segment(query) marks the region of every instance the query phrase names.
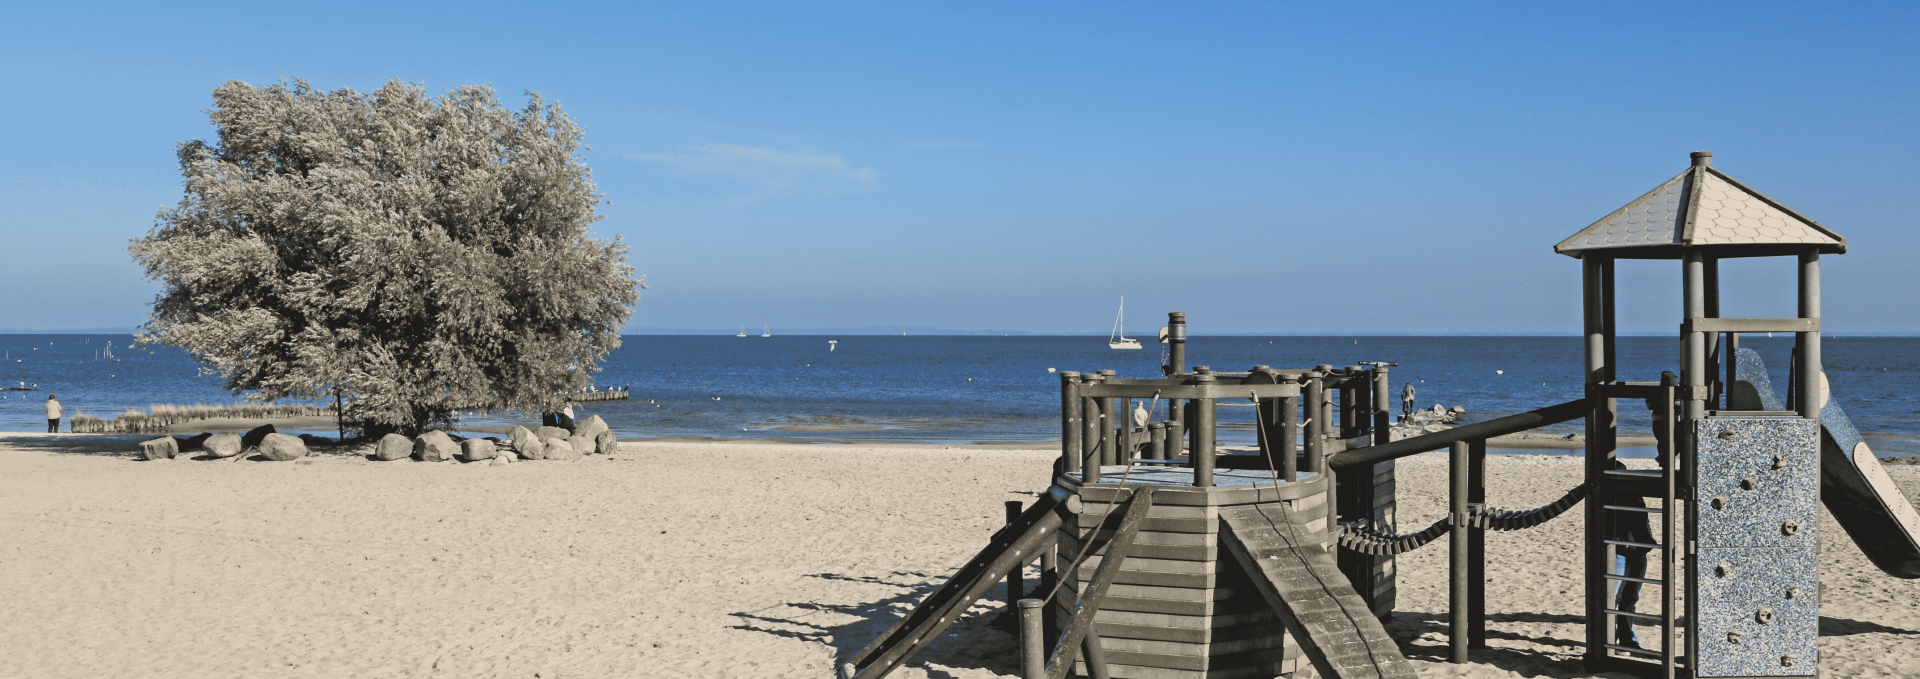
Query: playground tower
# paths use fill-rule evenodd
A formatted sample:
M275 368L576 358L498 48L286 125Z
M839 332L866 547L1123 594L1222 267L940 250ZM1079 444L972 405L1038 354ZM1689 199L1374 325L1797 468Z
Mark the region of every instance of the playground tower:
M1586 657L1590 668L1647 674L1655 660L1659 677L1796 677L1817 675L1818 540L1821 463L1820 417L1826 398L1821 366L1819 255L1845 253L1846 239L1712 167L1710 152L1695 152L1687 169L1557 245L1555 251L1582 260L1586 394L1591 411L1587 419L1586 477L1595 494L1586 507ZM1656 383L1619 381L1616 373L1615 262L1621 258L1680 261L1684 295L1679 374ZM1798 313L1792 318L1721 318L1718 262L1738 257L1790 257L1797 264ZM1758 410L1725 401L1736 372L1740 333L1791 332L1796 337L1789 410ZM1616 470L1618 415L1623 403L1653 409L1660 470ZM1658 613L1616 609L1615 587L1639 585L1654 589ZM1659 575L1616 571L1615 554L1658 553ZM1625 538L1620 525L1655 518L1654 544ZM1638 623L1659 628L1659 644L1633 643L1623 626ZM1617 498L1659 498L1658 508Z

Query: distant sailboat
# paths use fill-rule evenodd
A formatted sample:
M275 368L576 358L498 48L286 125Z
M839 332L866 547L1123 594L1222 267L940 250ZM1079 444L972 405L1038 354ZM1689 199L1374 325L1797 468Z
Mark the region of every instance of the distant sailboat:
M748 337L744 329L744 325L743 323L740 332L735 336L742 338Z
M1128 349L1137 350L1142 348L1138 340L1124 337L1124 298L1122 296L1119 309L1109 343L1110 349L1123 350Z
M760 336L764 338L771 337L770 333L770 329L767 325L763 324L763 334Z

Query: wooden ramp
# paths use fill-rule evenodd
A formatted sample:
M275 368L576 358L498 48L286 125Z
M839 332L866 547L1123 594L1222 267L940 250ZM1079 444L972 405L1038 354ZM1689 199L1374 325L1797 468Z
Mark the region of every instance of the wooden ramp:
M1219 510L1221 544L1242 566L1300 644L1305 655L1324 679L1418 679L1418 674L1339 569L1334 557L1320 544L1293 533L1298 529L1283 514L1283 503L1225 508Z

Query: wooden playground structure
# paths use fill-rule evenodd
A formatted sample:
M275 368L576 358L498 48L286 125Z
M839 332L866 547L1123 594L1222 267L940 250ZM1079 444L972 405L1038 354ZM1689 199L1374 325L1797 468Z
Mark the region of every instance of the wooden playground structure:
M1380 623L1394 606L1394 556L1449 536L1451 660L1465 663L1469 648L1485 646L1485 530L1523 530L1585 503L1585 658L1589 669L1655 677L1817 677L1819 503L1823 503L1877 566L1893 577L1920 578L1920 517L1897 491L1829 392L1820 365L1819 255L1845 253L1845 239L1710 167L1711 154L1699 152L1681 174L1555 246L1583 263L1585 396L1579 400L1394 441L1386 364L1218 372L1187 364L1186 315L1169 314L1168 361L1156 379L1121 378L1112 371L1060 372L1062 448L1048 491L993 536L988 546L907 616L840 665L841 679L879 679L908 660L1003 579L1018 605L1024 679L1082 676L1133 679L1280 677L1298 673L1303 659L1325 678L1418 676ZM1680 260L1684 292L1680 366L1657 382L1619 382L1615 356L1614 261L1634 258ZM1510 512L1486 506L1484 462L1488 438L1585 418L1585 482L1546 506ZM1796 263L1800 307L1795 318L1720 318L1718 261L1736 257L1791 257ZM1451 451L1449 514L1421 531L1399 533L1394 510L1394 459L1435 450ZM1620 401L1653 408L1658 469L1637 471L1616 463ZM1793 332L1796 340L1786 399L1775 395L1755 352L1739 349L1740 333ZM1256 448L1228 452L1216 444L1220 407L1254 408ZM1135 402L1168 403L1163 421L1138 423L1129 415ZM1020 573L1037 561L1041 579L1025 599ZM1654 589L1645 612L1625 592ZM1644 640L1632 631L1636 623L1659 631Z

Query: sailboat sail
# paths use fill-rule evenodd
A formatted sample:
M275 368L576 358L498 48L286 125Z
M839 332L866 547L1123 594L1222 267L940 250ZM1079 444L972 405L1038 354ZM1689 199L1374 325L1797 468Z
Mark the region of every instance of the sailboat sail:
M1122 350L1128 349L1137 350L1142 348L1138 340L1124 337L1124 297L1122 297L1113 330L1110 336L1109 346L1111 349Z

